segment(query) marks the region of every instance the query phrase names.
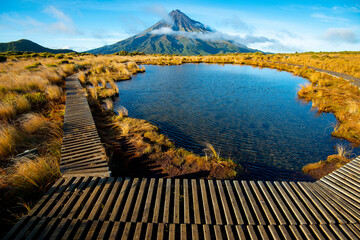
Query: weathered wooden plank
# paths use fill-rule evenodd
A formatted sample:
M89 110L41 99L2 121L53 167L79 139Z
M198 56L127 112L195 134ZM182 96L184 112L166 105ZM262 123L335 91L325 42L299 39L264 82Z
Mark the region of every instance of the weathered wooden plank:
M166 181L165 198L163 213L163 223L169 223L170 212L170 208L171 192L171 179L167 179Z
M223 184L221 180L216 180L219 193L221 201L221 202L223 209L226 221L226 224L231 225L233 225L233 223L231 215L227 201L225 193L223 186Z
M106 239L108 234L110 234L110 222L108 221L104 221L102 225L98 235L97 238L97 239L101 240L99 239Z
M173 219L173 223L178 224L180 223L180 179L175 179L175 184L174 199L174 205L173 214L174 212Z
M137 225L136 226L133 239L136 240L140 240L142 237L142 229L143 223L139 222L135 224Z
M140 181L139 178L135 178L132 183L129 194L127 197L127 199L124 207L123 210L122 214L120 218L120 221L125 222L128 220L130 213L132 209L132 206L134 202L135 197L134 197L138 187L140 185Z
M152 200L154 191L155 182L155 178L152 178L149 185L148 192L146 199L145 205L144 207L143 216L141 221L146 223L147 222L149 221L149 216L151 205Z
M213 225L215 235L215 239L221 240L223 239L220 227L219 225Z
M201 196L202 196L203 209L202 209L204 213L205 223L208 224L212 224L211 217L211 213L209 207L207 195L207 190L206 188L204 179L200 179Z
M58 226L57 225L54 231L48 238L49 239L61 239L62 235L65 233L66 229L70 223L70 220L68 219L61 219L61 220ZM30 239L28 236L27 239ZM32 233L34 232L33 230ZM41 220L43 220L42 218Z
M246 240L246 236L243 229L243 225L236 225L235 227L237 234L238 238L241 240Z
M278 205L279 203L280 208L284 213L284 215L288 220L290 224L298 224L293 216L293 215L289 210L287 206L286 206L284 202L276 190L272 182L266 181L266 184L273 195L277 203Z
M159 222L160 206L161 202L161 198L163 186L163 178L160 178L157 185L157 191L155 201L155 203L153 217L152 221L155 223L157 223Z
M125 200L125 195L126 195L130 187L130 179L128 178L126 178L122 186L119 194L117 198L116 200L115 198L115 203L114 208L113 206L114 211L112 211L109 219L111 221L115 221L118 219L122 209L120 207L126 199Z
M143 201L145 190L146 185L148 180L145 178L143 178L141 183L134 208L131 219L131 222L137 222L139 217L140 207Z
M191 233L191 238L194 240L199 240L199 234L198 225L194 224L192 224L191 227L192 235Z
M181 240L185 240L188 239L187 230L186 226L188 225L184 224L181 224L180 227L180 238Z
M159 223L158 225L157 238L159 240L165 239L164 234L164 229L165 227L163 223Z
M199 206L198 192L197 188L197 184L196 179L192 179L191 182L192 188L193 206L195 224L200 224L201 222Z
M124 230L123 230L121 239L124 240L130 239L131 231L131 222L126 222Z
M261 239L265 240L270 239L270 238L265 229L263 225L258 225L257 227L260 234Z
M255 240L259 239L258 238L257 233L256 235L255 229L253 225L247 225L247 230L250 237L250 239Z
M289 240L293 239L286 227L285 225L282 225L278 226L283 238L286 240Z
M210 192L210 196L212 201L213 210L215 217L215 223L218 224L223 224L221 217L220 208L220 207L218 203L216 194L214 185L213 180L207 180Z
M121 188L122 178L116 178L108 198L105 202L104 206L101 210L99 217L99 220L104 221L104 220L108 220L110 215L112 215L112 206L116 205L115 204L116 199L119 194ZM116 212L119 209L114 208ZM117 213L113 214L116 215Z
M269 225L267 226L269 230L271 235L271 239L281 239L280 236L276 230L275 226L273 225Z
M244 224L244 221L241 214L239 207L237 203L237 201L235 197L233 189L229 180L225 180L225 183L227 191L229 195L230 200L234 214L236 218L237 224L241 224L240 225Z
M105 204L109 194L112 189L112 185L113 186L115 181L114 178L109 178L105 184L104 188L101 191L101 193L99 197L94 204L94 205L89 214L88 219L93 220L97 219Z
M169 235L168 239L171 240L175 240L176 228L175 230L176 225L174 224L170 224L169 229Z
M322 234L320 230L318 225L309 225L309 226L314 233L317 238L321 240L326 240L325 236Z
M190 205L189 188L188 179L183 179L183 185L184 203L184 222L185 224L189 224L191 223L190 216Z
M203 232L204 236L203 236L205 240L210 240L212 239L210 230L209 225L203 225Z
M249 225L254 225L255 223L254 219L250 211L250 209L246 201L245 195L244 194L241 189L240 185L238 181L234 181L233 183L234 185L239 198L242 206L241 206L245 213L245 215L247 219Z
M276 224L276 222L267 204L267 203L261 194L259 189L258 188L255 181L250 181L250 185L253 191L254 192L257 199L257 200L262 208L262 209L265 214L270 225Z
M235 237L232 229L232 225L225 225L226 239L235 239Z

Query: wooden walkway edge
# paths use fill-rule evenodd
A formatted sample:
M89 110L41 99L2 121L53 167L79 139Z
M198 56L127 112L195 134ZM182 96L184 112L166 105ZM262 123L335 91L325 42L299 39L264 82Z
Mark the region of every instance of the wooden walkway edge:
M28 214L20 220L3 239L179 239L360 239L360 157L316 182L212 180L195 179L137 178L115 178L110 176L105 153L96 130L86 97L75 75L67 79L67 96L64 129L64 141L62 149L61 166L63 177L59 179Z

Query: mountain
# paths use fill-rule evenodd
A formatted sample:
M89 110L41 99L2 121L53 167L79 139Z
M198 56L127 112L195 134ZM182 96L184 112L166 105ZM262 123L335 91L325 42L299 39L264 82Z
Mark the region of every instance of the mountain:
M166 54L195 55L204 55L235 52L256 52L260 50L251 49L242 44L236 43L233 41L224 39L221 34L217 32L197 21L191 19L179 10L174 10L168 14L167 18L163 19L151 27L136 35L111 45L107 45L99 48L87 51L94 54L111 54L123 50L129 52L143 52L149 54L157 54L155 53Z
M21 39L21 40L9 42L7 43L0 43L0 52L15 51L26 51L39 53L42 52L59 53L63 53L74 52L73 50L65 49L52 49L44 47L36 43L26 39Z

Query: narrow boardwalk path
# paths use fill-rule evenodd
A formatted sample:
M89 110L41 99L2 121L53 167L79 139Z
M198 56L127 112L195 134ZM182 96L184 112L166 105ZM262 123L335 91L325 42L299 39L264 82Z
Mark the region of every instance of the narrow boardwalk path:
M79 131L84 134L72 141L64 141L62 160L63 177L56 182L31 211L14 226L4 239L178 239L360 239L360 157L354 160L343 167L316 182L256 181L185 179L147 178L117 178L109 177L110 173L105 164L106 157L101 147L85 96L81 91L81 87L75 76L67 79L67 109L64 128L68 130L64 138L70 139ZM94 152L100 157L99 164ZM75 141L76 145L66 145ZM92 129L88 134L87 128ZM71 162L67 159L76 159Z
M64 130L63 142L61 152L60 170L64 176L96 176L109 177L110 173L105 152L100 140L87 100L85 93L76 75L66 78L66 98L64 124L63 130Z

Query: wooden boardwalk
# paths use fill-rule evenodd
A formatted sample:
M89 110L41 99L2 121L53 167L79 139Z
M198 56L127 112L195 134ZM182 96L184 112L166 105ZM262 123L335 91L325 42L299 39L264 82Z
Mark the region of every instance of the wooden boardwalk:
M63 142L61 152L61 158L60 169L64 177L65 176L98 176L109 177L110 173L105 152L100 140L87 100L86 95L76 75L66 78L66 100L64 122L63 130L64 130Z
M64 129L69 129L68 133L70 137L76 136L68 124L68 120L78 124L77 118L85 116L93 134L86 135L87 131L83 128L84 137L78 137L74 147L64 142L62 159L63 175L42 198L27 216L23 217L3 239L177 239L360 239L360 157L317 182L257 181L217 180L191 179L141 178L117 178L109 177L110 173L103 163L99 164L99 173L90 162L97 162L93 155L93 149L102 149L87 103L83 94L79 92L81 88L75 77L66 81L72 85L76 98L69 97L70 90L68 90L67 108ZM72 161L76 164L71 165L67 160L81 152L83 159ZM73 107L77 103L82 104L80 108L68 108L69 101ZM98 152L103 154L101 160L105 161L106 157L103 150ZM71 112L77 113L76 109L82 109L72 118ZM83 126L73 125L76 129Z

